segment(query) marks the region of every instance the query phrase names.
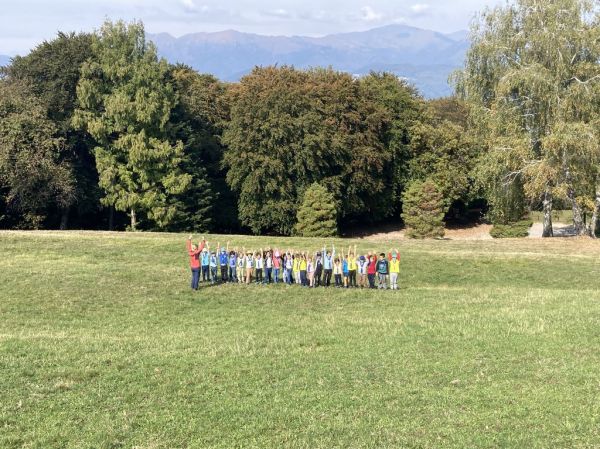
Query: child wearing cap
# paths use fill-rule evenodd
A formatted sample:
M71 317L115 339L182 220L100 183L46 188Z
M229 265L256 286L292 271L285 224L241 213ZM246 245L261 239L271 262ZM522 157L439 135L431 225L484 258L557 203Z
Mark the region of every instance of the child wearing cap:
M397 282L399 274L400 268L400 254L397 248L395 251L390 250L388 257L389 257L389 265L390 287L393 290L397 290L398 288Z
M357 262L358 268L358 284L360 288L366 288L367 286L367 273L368 263L367 259L364 255L360 255Z

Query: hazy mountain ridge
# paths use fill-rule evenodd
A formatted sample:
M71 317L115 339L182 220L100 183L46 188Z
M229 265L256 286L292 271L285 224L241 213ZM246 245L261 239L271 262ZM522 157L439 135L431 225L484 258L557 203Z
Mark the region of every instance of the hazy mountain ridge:
M285 36L266 36L239 32L232 30L213 33L195 33L176 38L166 33L148 36L157 46L160 55L172 63L179 62L187 64L199 71L211 73L226 81L235 81L258 65L287 64L302 68L328 66L357 75L364 75L372 70L393 72L415 84L425 97L436 97L450 94L452 90L447 81L450 74L462 65L469 44L466 32L462 31L446 35L438 32L401 25L392 25L367 31L328 35L323 37Z

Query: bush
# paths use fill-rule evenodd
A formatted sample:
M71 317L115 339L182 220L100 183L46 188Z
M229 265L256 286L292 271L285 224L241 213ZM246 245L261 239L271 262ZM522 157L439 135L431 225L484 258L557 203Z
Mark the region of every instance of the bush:
M402 217L407 227L406 237L419 239L428 238L440 238L444 236L444 199L438 187L432 181L416 181L410 185L403 195L403 212Z
M306 237L331 237L337 235L337 214L334 197L326 188L317 183L313 183L304 193L303 202L297 213L296 233L301 236Z
M507 224L495 224L489 234L494 238L523 238L529 236L529 229L533 223L531 220L524 220L516 222Z

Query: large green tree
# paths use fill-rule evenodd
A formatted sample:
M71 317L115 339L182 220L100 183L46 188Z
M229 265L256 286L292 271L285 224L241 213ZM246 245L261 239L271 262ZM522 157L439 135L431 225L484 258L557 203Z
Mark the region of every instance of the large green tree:
M495 169L486 171L495 178L489 182L492 193L502 193L498 185L519 184L531 203L542 201L544 212L544 236L552 236L551 212L554 197L561 198L569 202L573 210L575 228L578 234L589 232L584 223L584 212L593 204L599 180L600 148L598 141L598 117L600 109L600 24L598 20L598 2L586 0L517 0L512 3L484 12L472 28L472 46L468 53L465 70L458 75L458 91L471 105L473 123L489 149L481 164ZM502 167L501 172L493 167Z
M313 183L304 193L302 203L298 210L297 215L296 233L304 237L331 237L337 235L337 212L335 208L335 201L333 195L325 188L317 183Z
M13 58L10 65L5 68L4 72L6 83L17 83L31 94L39 99L38 104L45 109L47 118L54 124L56 137L61 139L62 143L59 150L58 160L72 167L72 183L75 187L75 198L73 202L67 202L68 206L60 211L60 227L65 229L70 215L74 215L79 225L86 225L85 216L97 213L99 205L98 177L93 157L91 153L92 144L86 134L72 126L72 118L76 105L76 87L79 81L82 64L90 57L92 38L91 34L59 33L56 38L39 44L26 56Z
M177 202L172 198L189 188L192 177L182 171L184 149L181 141L174 144L168 139L168 126L171 113L176 103L176 96L172 85L168 81L169 66L164 59L159 60L154 45L146 41L142 23L127 24L121 21L114 23L107 21L94 37L92 44L92 59L83 65L81 78L77 90L79 107L73 120L76 125L87 130L97 143L94 152L99 175L99 183L104 192L103 203L129 213L132 231L136 229L139 214L145 214L149 221L161 228L166 227L177 215Z
M227 146L224 161L228 169L227 180L233 190L239 193L239 214L241 222L256 233L268 231L287 234L293 231L297 209L300 205L302 193L314 182L318 182L333 193L341 218L366 217L379 215L386 190L384 169L390 158L379 138L382 125L382 109L373 101L361 94L361 85L350 76L328 69L301 71L288 67L268 67L256 69L231 90L231 113L223 137L223 143Z
M71 165L61 157L64 150L64 139L57 137L56 125L47 117L45 105L36 97L31 94L29 87L17 83L0 80L0 189L4 213L0 212L0 222L12 227L38 228L42 226L52 208L62 209L70 207L75 200L75 188Z

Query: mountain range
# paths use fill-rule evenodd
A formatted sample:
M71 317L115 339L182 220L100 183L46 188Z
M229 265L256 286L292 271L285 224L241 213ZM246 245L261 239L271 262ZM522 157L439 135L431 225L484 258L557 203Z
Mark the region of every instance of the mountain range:
M148 38L156 44L159 54L172 63L184 63L203 73L211 73L225 81L237 81L256 66L277 65L292 65L298 68L329 67L358 76L366 75L371 71L388 71L406 79L418 88L423 96L431 98L449 95L453 91L447 80L451 73L462 66L466 51L469 47L468 33L464 31L448 34L402 25L390 25L366 31L337 34L320 37L290 36L268 36L238 32L233 30L211 33L193 33L176 38L167 33L149 34Z

